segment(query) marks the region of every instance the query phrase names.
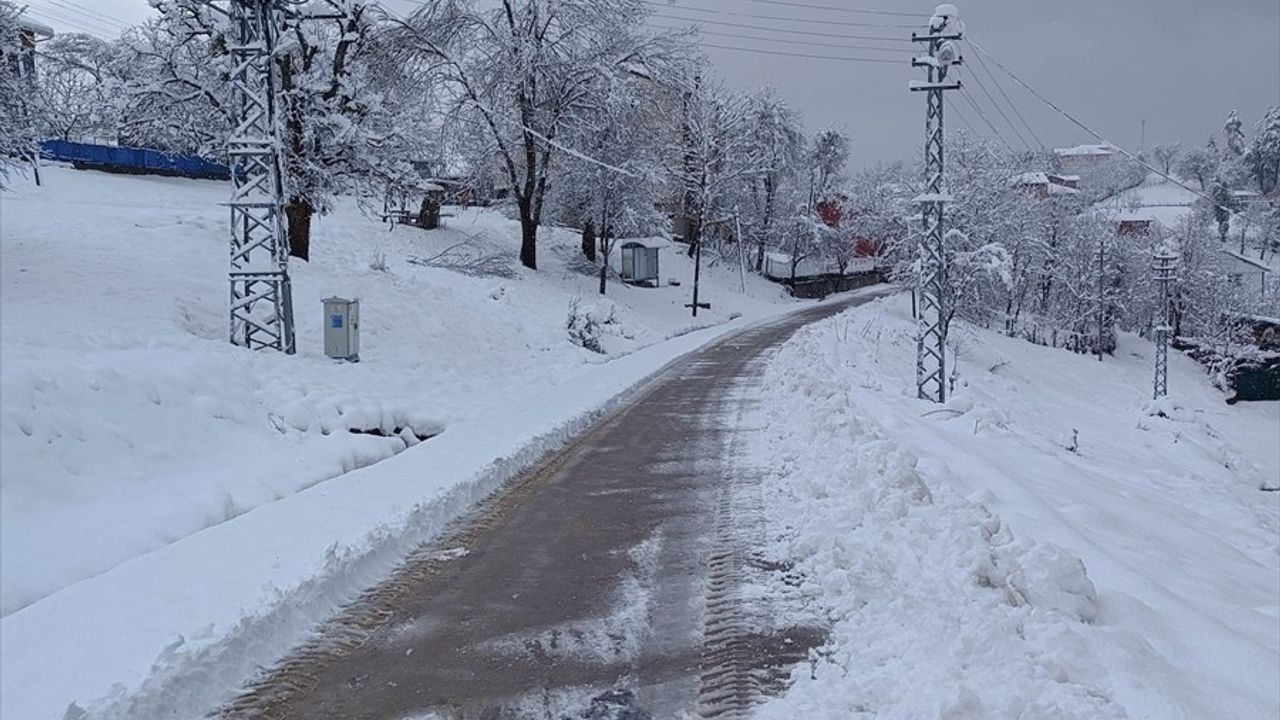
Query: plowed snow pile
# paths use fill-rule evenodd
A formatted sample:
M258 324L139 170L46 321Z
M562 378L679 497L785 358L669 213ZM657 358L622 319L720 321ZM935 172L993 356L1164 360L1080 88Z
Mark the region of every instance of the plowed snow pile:
M1149 403L1151 344L1125 336L1117 355L1103 362L960 325L951 331L960 359L952 399L940 408L914 398L914 328L906 296L877 301L802 330L772 358L756 424L767 439L743 462L768 469L764 485L773 560L792 560L801 582L792 622L831 628L830 643L794 672L791 690L764 706L762 718L812 718L1273 718L1280 707L1280 573L1278 494L1258 489L1280 477L1280 403L1226 405L1195 364L1179 354L1171 358L1170 399Z

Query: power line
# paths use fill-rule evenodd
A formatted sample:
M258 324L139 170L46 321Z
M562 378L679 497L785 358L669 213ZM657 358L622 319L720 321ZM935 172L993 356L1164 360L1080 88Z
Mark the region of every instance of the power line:
M1012 153L1016 152L1012 146L989 119L973 99L967 88L961 87L961 91L960 96L965 99L983 122L987 125L998 140Z
M74 13L78 13L85 16L89 19L97 20L105 23L109 25L115 25L125 29L129 25L119 19L84 6L72 0L45 0L45 1L64 8Z
M100 28L115 25L123 28L123 24L114 19L103 19L82 13L78 9L61 7L55 3L51 7L40 3L35 4L27 5L27 9L33 12L39 12L51 17L55 17L64 22L76 22L81 24ZM54 0L45 0L46 3Z
M651 16L667 20L672 20L694 24L705 24L761 31L781 33L791 35L856 40L867 40L891 42L910 42L910 40L899 37L842 34L803 30L796 30L715 20L709 20L669 15L664 13L653 13Z
M974 136L981 137L981 133L979 133L967 117L961 110L959 104L953 104L951 108Z
M1042 149L1046 149L1045 145L1035 132L1031 125L1027 121L1018 108L1011 100L996 76L991 71L981 53L975 51L975 56L978 60L982 68L995 85L1000 94L1036 142Z
M844 7L794 2L789 2L782 0L745 0L753 3L786 7L824 10L854 14L866 14L896 16L916 18L925 18L929 15L918 13L912 13L897 11L887 11L849 8Z
M116 31L75 17L71 15L66 15L41 7L28 6L28 12L37 17L42 16L47 21L55 25L62 25L70 28L75 31L110 37L118 34Z
M816 41L783 39L764 36L717 32L699 28L697 32L703 35L778 43L801 45L811 47L819 47L849 50L862 50L912 54L913 50L897 48L882 48L869 46L834 43L825 43ZM652 25L655 29L672 30L681 30L677 27Z
M644 0L645 4L659 8L684 12L695 12L720 16L729 16L753 19L789 22L793 23L828 26L868 27L894 29L908 29L917 28L918 24L903 24L875 23L841 20L812 19L743 12L678 5L673 5L652 0Z
M815 59L856 62L893 64L907 67L906 61L877 58L867 58L810 54L722 45L703 42L700 46L720 49L746 52L758 54Z
M1177 186L1207 201L1213 206L1234 215L1237 211L1218 204L1210 196L1189 186L1165 172L1158 169L1117 144L1113 143L1034 89L1001 63L980 45L970 40L970 45L981 54L985 56L1023 88L1075 125L1099 141L1115 149L1126 157Z
M1032 149L1030 144L1026 141L1016 125L1013 124L1001 105L997 103L976 72L971 75L978 85L980 89L1001 116L1013 131L1019 140L1028 150Z

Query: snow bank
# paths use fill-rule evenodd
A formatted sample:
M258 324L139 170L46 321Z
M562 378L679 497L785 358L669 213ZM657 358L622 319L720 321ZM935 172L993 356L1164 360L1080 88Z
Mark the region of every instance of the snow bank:
M748 462L767 469L764 506L772 509L773 558L795 560L806 602L794 604L792 622L830 626L831 643L793 674L791 690L763 707L762 718L941 718L1272 717L1280 705L1280 639L1277 495L1258 491L1259 477L1280 475L1280 404L1227 407L1190 359L1172 356L1170 386L1177 395L1157 408L1147 401L1150 345L1126 335L1119 356L1104 363L966 327L953 330L960 366L954 398L941 408L913 399L914 339L905 297L877 301L800 331L770 362L759 420L767 439Z
M350 435L350 428L417 438L438 433L454 422L494 412L499 400L529 385L560 383L588 364L601 363L662 340L688 324L684 289L610 287L608 331L596 353L573 344L565 321L576 298L595 298L595 277L575 272L576 238L564 231L543 231L543 271L532 273L517 270L515 224L492 211L460 211L445 230L394 229L364 218L350 202L316 223L313 260L293 265L299 353L294 359L242 351L226 343L225 183L86 173L51 167L43 188L21 187L3 197L0 396L3 536L0 546L0 616L130 559L346 472L387 458L408 446L397 438ZM364 363L335 363L321 354L320 299L336 293L362 299ZM717 302L706 322L723 323L735 313L759 313L778 303L782 291L755 278L744 295L734 271L706 267L705 292ZM425 258L458 257L459 249L506 262L512 278L468 276L415 263ZM668 251L661 260L668 275L692 274L686 257Z
M618 396L670 361L731 329L730 317L757 318L796 307L777 286L752 278L740 294L736 267L703 267L703 290L716 309L697 318L716 327L688 335L687 288L627 288L611 281L608 301L595 301L597 277L581 270L574 234L547 229L540 238L542 270L527 273L514 263L520 234L513 222L489 210L459 211L440 232L380 225L346 204L315 224L312 262L293 264L299 355L246 352L226 344L225 183L110 175L51 167L44 173L45 188L24 187L0 197L0 331L0 606L0 716L25 719L60 718L72 701L104 717L146 718L196 715L300 639L311 625L385 573L401 556L503 481L575 432ZM332 362L321 353L321 298L336 294L362 299L362 363ZM599 353L577 346L566 325L578 298L612 317ZM502 276L472 276L419 261L457 256L460 245L474 258L509 258ZM661 257L664 276L691 277L688 258L670 251ZM376 430L389 437L350 433L349 429Z

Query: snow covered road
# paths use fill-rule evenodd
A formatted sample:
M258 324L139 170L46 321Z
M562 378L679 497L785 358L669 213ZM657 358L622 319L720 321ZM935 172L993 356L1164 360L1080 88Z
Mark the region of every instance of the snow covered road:
M430 545L336 620L319 636L224 712L223 718L403 718L556 717L631 709L664 718L695 711L705 717L731 717L751 702L764 680L756 669L798 660L822 635L809 628L771 628L741 614L743 564L750 560L740 514L736 514L732 454L743 408L756 396L765 353L802 325L847 307L849 300L829 302L736 335L679 362L634 401L464 521L449 537Z

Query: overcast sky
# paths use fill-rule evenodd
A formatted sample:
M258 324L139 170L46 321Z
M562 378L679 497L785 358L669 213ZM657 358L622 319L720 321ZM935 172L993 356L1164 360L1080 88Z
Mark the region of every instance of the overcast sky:
M1267 107L1280 101L1280 0L969 0L956 3L967 26L966 34L1034 88L1114 142L1137 150L1146 119L1146 145L1173 141L1199 145L1220 128L1229 110L1238 109L1248 132ZM905 158L922 153L924 97L906 90L907 81L922 74L906 65L909 54L845 48L852 45L910 48L910 43L820 36L803 33L908 38L911 28L880 27L914 22L908 18L856 10L930 13L935 3L894 0L675 0L653 0L662 15L706 19L704 42L731 47L830 56L904 59L902 65L750 53L734 49L708 48L715 67L729 85L747 88L769 83L816 128L839 127L853 136L855 165ZM998 89L968 50L961 78L986 117L1015 148L1023 145L974 80L981 80L1030 144L1036 143L1000 95L1001 87L1048 147L1091 141L1090 137L1025 92L993 65ZM70 30L68 19L105 30L148 16L147 0L25 0L37 15L58 30ZM964 98L953 92L946 98L980 133L994 135ZM958 113L948 113L948 129L965 127ZM402 13L413 7L412 0L387 0ZM688 25L680 20L654 18L654 25Z

